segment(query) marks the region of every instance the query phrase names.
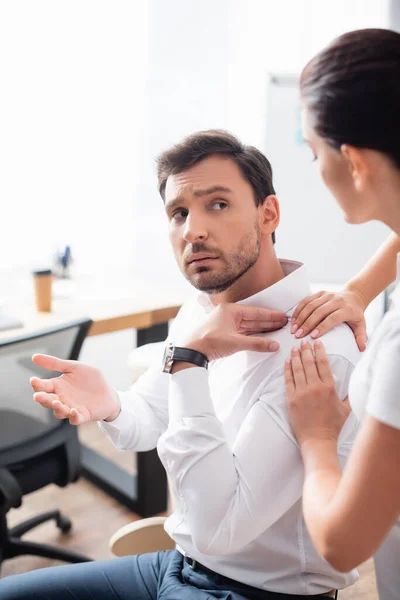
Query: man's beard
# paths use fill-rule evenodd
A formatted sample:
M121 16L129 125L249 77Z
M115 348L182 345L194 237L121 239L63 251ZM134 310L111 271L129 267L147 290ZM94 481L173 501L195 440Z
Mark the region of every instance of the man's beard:
M260 230L257 222L254 232L253 231L242 239L240 246L228 255L219 255L219 258L225 263L226 267L223 271L213 273L213 269L206 266L198 268L197 273L189 274L182 270L183 274L190 283L199 290L209 294L218 294L228 289L250 269L252 268L259 258L261 242ZM192 248L193 253L210 252L206 245L201 243L195 243ZM209 277L200 275L204 273L209 273Z

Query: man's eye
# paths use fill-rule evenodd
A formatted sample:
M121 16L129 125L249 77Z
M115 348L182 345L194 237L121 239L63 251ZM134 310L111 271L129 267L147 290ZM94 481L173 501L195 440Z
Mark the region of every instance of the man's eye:
M222 210L228 206L226 202L224 201L218 201L214 203L213 204L213 208L217 207L217 210Z
M172 214L171 218L177 220L184 219L187 215L187 211L182 209L176 211Z

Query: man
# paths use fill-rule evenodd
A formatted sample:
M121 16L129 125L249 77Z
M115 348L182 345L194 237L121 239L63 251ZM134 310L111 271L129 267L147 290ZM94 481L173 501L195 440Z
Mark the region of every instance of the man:
M115 395L95 368L38 354L34 359L36 364L63 372L63 377L49 380L31 379L36 401L75 424L96 419L119 449L148 450L156 446L173 488L176 508L165 527L178 546L174 551L118 559L112 561L48 569L3 580L0 584L0 596L3 600L34 598L73 598L164 599L294 599L306 596L334 597L334 590L354 583L358 573L339 574L315 552L304 524L301 505L303 470L300 452L288 422L283 366L292 346L301 343L290 334L290 316L297 304L310 292L303 265L290 261L279 261L275 254L273 236L279 222L279 204L273 188L271 167L267 159L254 148L242 145L234 136L222 131L197 132L161 156L158 162L159 187L169 222L169 236L181 271L200 292L182 308L171 329L164 364L149 371L127 392ZM346 398L349 378L358 357L357 345L349 329L344 324L325 336L325 344L342 399ZM357 426L355 417L351 413L341 434L337 451L343 460L347 457ZM280 327L273 342L262 333Z

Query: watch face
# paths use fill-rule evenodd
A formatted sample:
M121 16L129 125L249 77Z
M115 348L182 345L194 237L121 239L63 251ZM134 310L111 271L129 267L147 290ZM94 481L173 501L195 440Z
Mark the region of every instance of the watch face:
M166 346L164 353L163 364L163 372L170 373L173 365L173 360L172 360L174 348L172 344L171 343Z

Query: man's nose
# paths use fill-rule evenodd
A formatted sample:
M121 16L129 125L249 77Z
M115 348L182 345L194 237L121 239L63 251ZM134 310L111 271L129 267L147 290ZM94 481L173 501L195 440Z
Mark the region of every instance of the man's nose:
M201 217L193 215L188 215L186 219L184 233L184 239L188 242L193 244L195 242L199 240L203 240L207 239L208 233L205 221Z

